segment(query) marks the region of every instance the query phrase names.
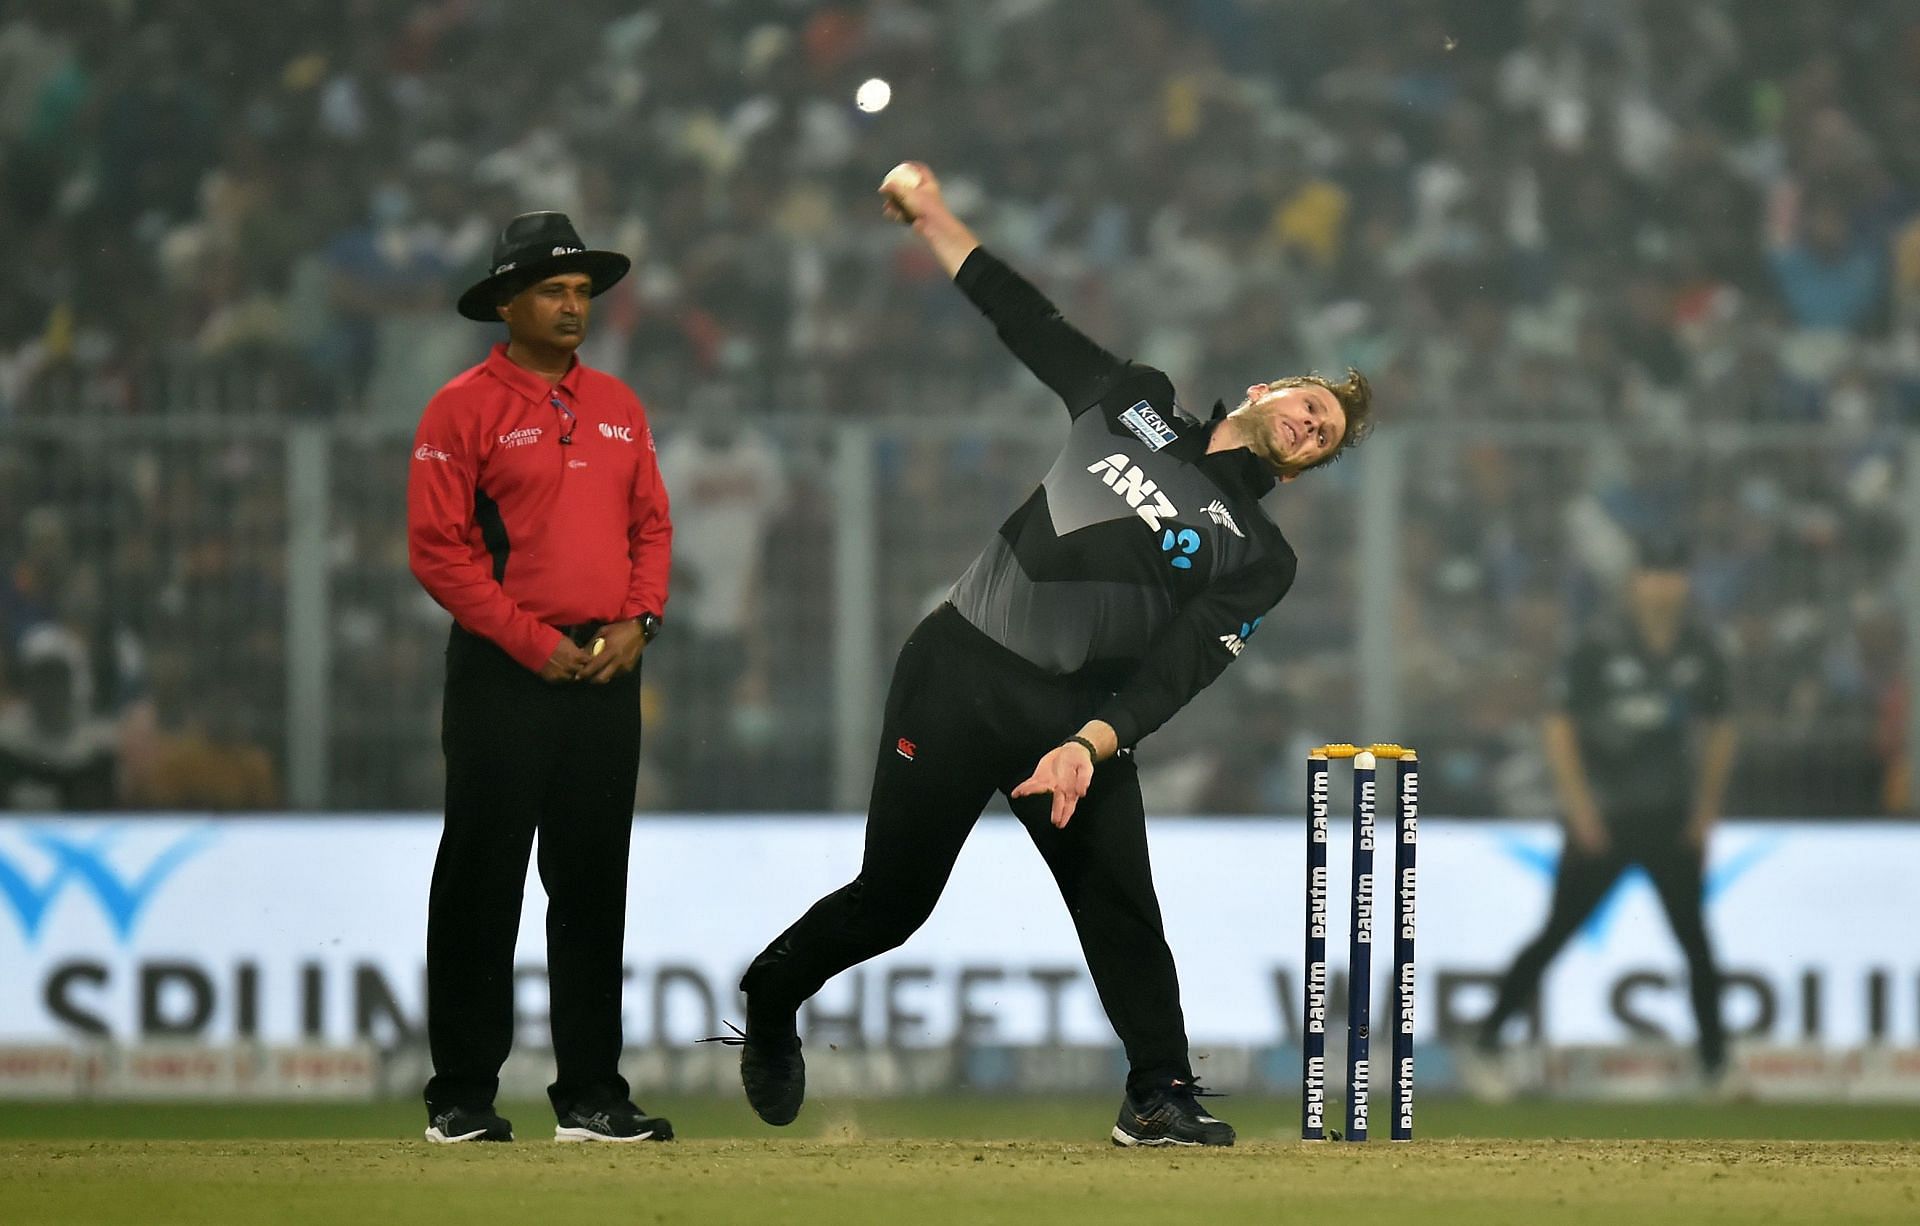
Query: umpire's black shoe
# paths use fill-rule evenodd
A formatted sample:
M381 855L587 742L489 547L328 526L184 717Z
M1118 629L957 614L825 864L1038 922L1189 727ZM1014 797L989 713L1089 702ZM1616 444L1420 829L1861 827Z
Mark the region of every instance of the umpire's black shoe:
M1120 1109L1112 1134L1113 1142L1119 1146L1233 1146L1237 1137L1232 1126L1211 1116L1196 1100L1205 1093L1195 1082L1175 1081L1137 1095L1130 1091Z
M671 1123L665 1118L648 1116L631 1102L574 1106L561 1113L555 1131L555 1142L616 1142L667 1141L674 1138Z
M514 1140L511 1123L488 1108L452 1108L430 1113L430 1125L424 1135L429 1142L445 1144L474 1141L505 1142Z

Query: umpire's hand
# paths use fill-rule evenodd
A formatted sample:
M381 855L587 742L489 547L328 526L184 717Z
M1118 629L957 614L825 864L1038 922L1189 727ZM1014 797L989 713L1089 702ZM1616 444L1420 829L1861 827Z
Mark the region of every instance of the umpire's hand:
M578 677L589 661L589 655L570 640L563 637L539 673L541 679L554 683L572 681Z
M1069 741L1046 754L1039 762L1031 776L1012 790L1010 796L1015 799L1046 793L1052 793L1051 825L1063 829L1068 823L1079 800L1086 795L1092 781L1094 768L1091 756L1087 749L1076 742Z
M597 650L590 652L577 679L597 684L604 684L636 667L646 646L646 640L638 621L623 621L605 626L596 642Z

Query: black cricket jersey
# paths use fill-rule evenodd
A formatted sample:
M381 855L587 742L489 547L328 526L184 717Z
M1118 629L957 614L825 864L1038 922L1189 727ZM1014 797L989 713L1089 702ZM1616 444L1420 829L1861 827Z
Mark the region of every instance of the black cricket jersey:
M1661 832L1677 838L1684 826L1696 779L1692 741L1698 722L1723 718L1728 708L1726 657L1706 630L1691 620L1683 624L1669 652L1654 653L1627 620L1611 621L1584 635L1567 656L1556 684L1556 704L1574 723L1583 765L1604 819L1615 828L1660 824Z
M1052 469L955 585L948 597L963 618L1008 650L1051 675L1085 675L1109 682L1113 696L1095 716L1115 728L1122 748L1138 743L1219 675L1293 583L1296 555L1259 504L1277 482L1267 464L1244 447L1206 455L1207 442L1225 407L1204 424L1179 408L1170 379L1158 369L1116 358L1068 324L1045 295L982 247L963 263L955 283L993 323L1002 341L1066 404L1072 419L1069 436Z

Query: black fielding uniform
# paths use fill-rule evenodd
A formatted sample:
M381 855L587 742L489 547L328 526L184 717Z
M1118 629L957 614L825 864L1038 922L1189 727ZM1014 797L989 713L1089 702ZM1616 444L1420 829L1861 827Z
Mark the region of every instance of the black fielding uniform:
M983 248L970 254L955 279L1013 352L1064 401L1073 419L1066 445L1038 490L1012 515L940 607L913 631L898 658L884 714L862 866L855 880L820 901L755 959L741 984L756 1008L791 1011L838 972L903 943L930 915L968 833L994 792L1014 789L1041 757L1094 718L1114 727L1122 752L1099 765L1067 828L1052 827L1048 795L1011 801L1068 904L1100 998L1130 1060L1129 1091L1192 1079L1176 975L1151 878L1141 793L1130 749L1218 676L1293 582L1295 555L1258 503L1276 484L1268 465L1243 448L1205 454L1212 428L1182 413L1163 372L1116 358L1068 325L1040 292Z
M1583 852L1569 840L1557 873L1550 911L1543 928L1518 956L1502 980L1494 1009L1483 1025L1481 1042L1492 1046L1502 1025L1534 997L1546 967L1632 864L1647 871L1689 966L1690 993L1702 1063L1712 1073L1724 1065L1725 1041L1719 1006L1719 975L1704 922L1704 854L1686 838L1696 772L1689 746L1696 723L1723 719L1727 710L1727 663L1707 631L1688 620L1666 654L1655 653L1628 622L1587 635L1572 651L1557 682L1558 707L1574 723L1581 760L1607 832L1608 848L1598 856Z

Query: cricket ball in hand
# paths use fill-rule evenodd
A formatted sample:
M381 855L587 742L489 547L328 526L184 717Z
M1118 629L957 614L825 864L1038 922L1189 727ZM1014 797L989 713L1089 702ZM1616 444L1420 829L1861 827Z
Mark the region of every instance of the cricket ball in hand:
M920 171L911 164L902 162L888 172L881 185L883 190L894 192L910 191L920 186L924 181L924 177Z

